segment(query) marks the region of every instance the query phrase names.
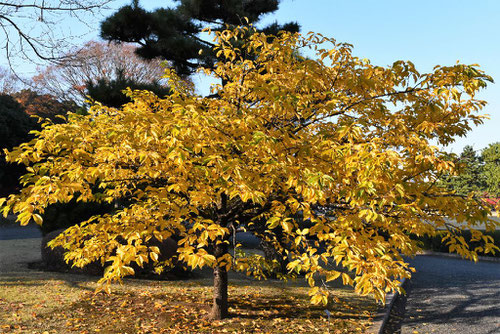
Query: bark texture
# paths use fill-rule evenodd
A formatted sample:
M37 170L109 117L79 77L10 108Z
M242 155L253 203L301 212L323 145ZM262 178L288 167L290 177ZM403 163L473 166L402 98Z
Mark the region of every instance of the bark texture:
M218 320L223 319L228 317L228 276L226 268L217 265L214 269L214 297L213 302L212 309L209 316L211 319ZM218 244L215 249L215 254L217 258L228 252L228 247L224 244Z

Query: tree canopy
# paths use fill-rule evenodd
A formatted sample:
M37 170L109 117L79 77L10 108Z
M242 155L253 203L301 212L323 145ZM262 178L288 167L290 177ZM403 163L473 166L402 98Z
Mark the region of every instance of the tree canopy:
M11 95L20 104L23 109L25 114L37 116L44 119L48 118L55 122L61 122L63 119L56 117L65 115L69 112L76 112L78 108L75 102L69 101L60 102L55 96L48 94L41 94L29 89L24 89Z
M461 154L455 158L454 162L456 166L454 173L446 173L440 181L444 186L453 191L456 195L467 196L473 193L478 197L496 197L500 196L500 143L493 143L481 151L475 151L471 145L465 146Z
M53 96L47 94L40 95L33 91L26 89L10 94L0 95L0 150L3 150L0 154L0 194L7 194L11 192L19 185L18 178L26 172L24 167L14 163L10 164L6 163L3 149L11 149L16 146L33 138L29 131L41 128L35 118L30 118L30 116L36 116L42 118L48 118L55 122L61 122L61 119L56 116L63 115L70 111L76 111L76 105L69 103L62 103L56 100Z
M10 95L21 90L27 86L24 83L25 80L22 78L20 78L7 68L0 66L0 94L6 95Z
M119 106L130 101L122 92L125 88L153 90L157 94L162 96L169 92L166 83L162 78L163 74L162 61L158 59L146 60L138 57L135 53L135 47L129 44L121 44L90 41L80 48L72 50L65 54L65 58L57 63L43 68L32 80L37 91L55 96L61 101L74 101L81 105L90 97L109 106Z
M492 196L500 197L500 141L495 143L491 144L481 152L481 156L484 163L484 170L486 185L486 192Z
M466 196L473 192L480 194L484 193L486 188L486 182L481 155L474 150L472 146L468 145L464 147L464 148L462 153L457 157L455 162L456 166L456 175L450 174L445 174L442 179L442 183L456 194L462 196Z
M0 154L0 197L8 194L18 185L17 178L26 172L24 169L16 164L9 164L5 161L5 157L3 153L4 149L10 149L26 141L30 138L29 133L35 126L36 122L25 113L23 106L16 101L11 95L0 95L0 150L2 150Z
M486 104L474 96L491 78L473 65L437 66L431 73L419 73L411 62L399 61L388 67L375 66L352 55L351 46L316 34L300 35L285 32L274 38L262 33L250 34L247 26L215 33L215 53L219 58L214 68L205 68L206 74L221 78L225 84L215 86L216 98L199 96L172 71L166 70L174 94L162 99L147 91L128 91L133 101L118 109L95 105L87 116L71 114L66 124L46 124L34 140L10 152L7 159L29 165L22 192L0 201L3 213L15 212L22 225L32 220L42 223L40 215L49 204L71 200L111 202L126 199L126 206L112 214L97 216L69 229L51 243L69 249L65 257L79 267L98 259L108 266L101 282L109 282L134 273L131 263L156 262L159 248L146 246L151 237L162 240L175 234L179 239L176 259L194 268L209 266L214 269L214 289L213 318L224 318L228 313L227 270L235 270L263 278L262 257L231 251L235 231L245 229L272 243L289 261L287 268L292 273L302 273L311 286L312 303L328 302L328 291L315 283L321 276L327 281L337 279L354 286L356 292L383 299L386 292L399 288L399 278L411 276L412 269L402 256L415 254L420 248L410 235L435 235L437 229L446 229L445 239L451 250L471 259L477 258L477 249L470 249L457 232L467 227L488 253L497 249L476 227L481 222L489 232L499 224L486 219L490 209L472 197L456 196L436 181L443 172L453 172L455 166L449 156L430 143L448 144L484 119L477 112ZM297 56L306 47L317 53L315 58L305 59ZM447 217L459 223L453 227ZM234 41L246 39L239 47ZM257 56L247 59L247 51Z
M36 123L25 113L22 105L13 97L9 95L0 95L0 147L10 149L28 140L28 132L33 129Z
M92 99L108 107L119 107L131 101L131 99L123 92L128 88L134 90L147 90L158 96L163 97L166 95L170 94L170 89L168 86L160 84L158 80L147 82L138 82L125 75L123 70L118 70L115 78L108 80L101 78L95 81L90 81L86 83L86 94Z
M180 0L178 6L174 8L160 8L153 11L147 11L139 6L139 1L135 0L132 5L124 6L101 23L101 37L106 40L118 42L138 43L137 54L146 59L153 59L159 57L169 61L178 74L189 75L199 66L212 67L216 59L213 49L214 44L201 35L202 29L207 28L225 30L227 25L235 26L243 24L246 18L251 23L257 23L262 16L278 9L279 0L251 0L247 1L233 0L216 1L210 0ZM282 30L297 32L299 28L298 24L293 22L281 25L275 22L260 30L270 34L275 34Z

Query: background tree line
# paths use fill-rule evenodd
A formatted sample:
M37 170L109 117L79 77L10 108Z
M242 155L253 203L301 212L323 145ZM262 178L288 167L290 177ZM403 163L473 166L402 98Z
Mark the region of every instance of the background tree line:
M481 197L500 197L500 142L496 142L481 150L475 150L469 145L465 146L461 154L456 157L456 163L458 167L458 173L454 175L445 175L442 179L442 184L449 189L455 191L456 195L467 196L472 192Z

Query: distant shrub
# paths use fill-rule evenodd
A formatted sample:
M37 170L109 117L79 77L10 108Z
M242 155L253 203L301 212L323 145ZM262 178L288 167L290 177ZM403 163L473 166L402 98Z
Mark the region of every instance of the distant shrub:
M43 215L43 223L40 228L43 235L45 235L55 230L64 229L82 222L95 215L99 215L107 213L114 209L113 208L112 204L92 202L76 202L76 200L71 200L70 202L53 204L48 207Z
M448 244L446 246L446 241L442 242L442 238L445 233L444 231L433 237L426 236L420 237L413 236L413 240L417 240L422 244L420 244L423 249L437 252L441 252L450 253ZM481 246L481 243L476 241L471 241L471 231L463 231L461 235L470 246L470 250L480 246ZM496 230L495 232L485 232L484 231L485 235L489 235L493 237L495 246L500 247L500 230ZM490 253L478 252L479 255L483 256L496 257L500 257L500 252L496 252L495 254Z

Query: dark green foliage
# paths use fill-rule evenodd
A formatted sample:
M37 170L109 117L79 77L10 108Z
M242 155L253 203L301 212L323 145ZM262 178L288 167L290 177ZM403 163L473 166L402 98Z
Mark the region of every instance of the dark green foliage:
M456 162L458 173L457 175L445 175L442 179L442 184L447 188L455 191L456 194L462 196L466 196L473 192L480 193L485 191L486 187L485 177L483 171L483 162L481 156L477 154L471 146L465 146L462 153L461 153Z
M486 185L486 191L490 196L495 197L500 197L500 142L490 144L487 148L482 151L481 156L484 163L484 177Z
M470 146L465 146L463 151L457 159L456 163L458 172L457 175L444 175L441 180L441 184L448 189L455 191L455 195L466 196L472 192L481 197L500 197L500 143L495 143L490 145L479 154Z
M161 85L157 82L145 83L138 83L132 79L125 76L122 70L117 70L117 78L112 80L100 79L96 82L88 82L86 87L87 93L92 99L101 103L106 106L117 108L131 101L123 92L126 88L130 88L133 90L147 90L153 92L159 97L163 97L170 94L170 88Z
M29 131L35 127L36 122L25 113L23 108L12 96L6 95L0 95L0 148L5 148L10 149L26 141L30 138Z
M198 66L213 67L215 56L212 50L213 44L203 39L200 34L204 28L209 26L214 30L226 29L226 25L238 25L246 23L243 18L247 17L250 23L257 23L263 15L278 10L279 0L250 0L246 1L236 0L179 0L179 5L174 8L162 8L149 12L138 6L138 1L134 1L132 5L124 6L111 16L104 20L101 25L101 37L109 41L124 42L130 42L139 44L137 54L146 59L153 59L159 57L168 60L173 68L181 75L190 75ZM281 29L295 32L299 30L298 24L293 22L282 25L275 23L260 30L268 33L277 34Z
M18 180L21 175L25 173L25 167L15 164L7 163L4 158L3 149L10 149L32 138L29 133L36 125L36 121L32 119L25 113L23 108L12 96L6 95L0 95L0 197L4 196L11 192L18 184Z
M36 92L28 89L24 89L11 95L0 95L0 196L5 196L14 191L19 185L18 181L19 177L25 173L25 167L14 163L7 163L3 157L3 149L11 149L31 139L30 131L40 129L40 124L31 115L50 119L54 122L63 122L57 115L64 115L69 111L75 111L77 107L75 103L71 101L61 103L54 96L47 94L39 94Z
M43 223L40 228L43 235L45 235L55 230L64 229L82 222L90 218L95 215L99 215L111 212L114 208L111 204L91 202L86 203L84 202L77 202L75 199L67 203L61 203L53 204L48 207L43 215Z
M6 162L3 155L0 158L0 197L6 197L17 189L19 185L18 181L21 176L27 172L24 166L16 164Z
M419 241L420 245L423 249L428 250L439 252L449 253L449 246L445 244L447 243L442 241L442 237L444 236L444 231L433 237L427 236L417 237L413 235L413 239ZM470 246L470 249L475 249L475 247L479 247L483 245L477 241L471 242L471 231L464 231L460 234ZM487 235L493 237L495 246L500 247L500 230L497 230L493 232L483 232ZM478 252L478 255L483 256L497 257L500 258L500 252L496 252L494 255L491 253L484 254L484 252Z

